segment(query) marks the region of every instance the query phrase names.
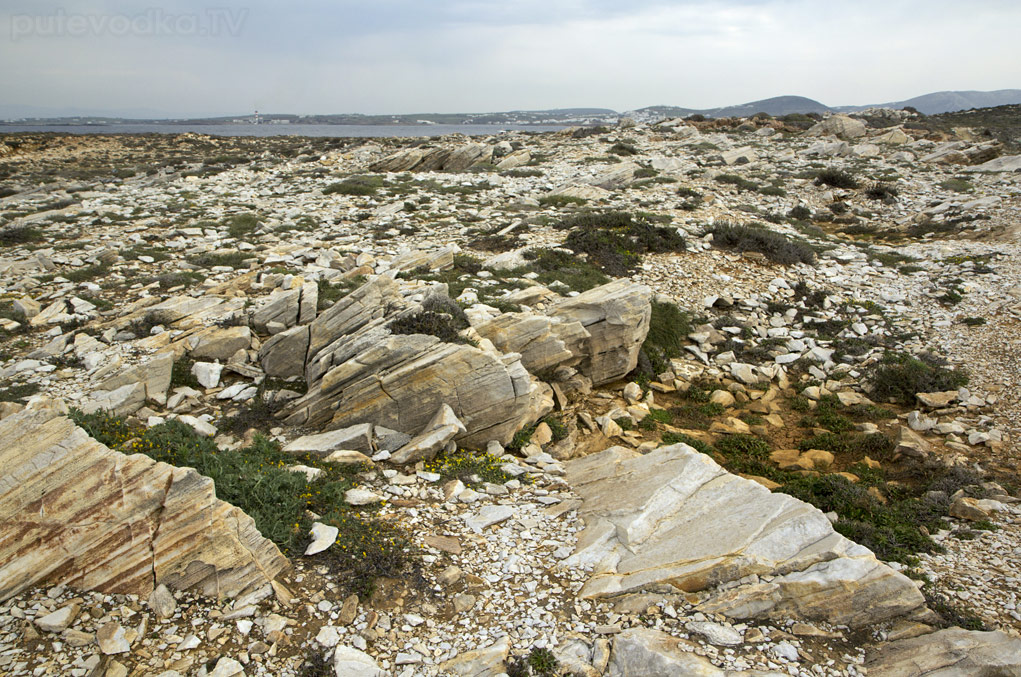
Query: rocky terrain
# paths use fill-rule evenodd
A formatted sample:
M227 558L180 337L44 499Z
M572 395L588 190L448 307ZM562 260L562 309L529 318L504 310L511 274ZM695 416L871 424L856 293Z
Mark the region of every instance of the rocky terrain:
M974 128L924 129L910 112L872 109L850 116L683 120L478 138L346 139L6 135L0 144L0 672L13 675L814 675L1021 674L1021 520L1017 463L1021 418L1020 159L1011 140Z

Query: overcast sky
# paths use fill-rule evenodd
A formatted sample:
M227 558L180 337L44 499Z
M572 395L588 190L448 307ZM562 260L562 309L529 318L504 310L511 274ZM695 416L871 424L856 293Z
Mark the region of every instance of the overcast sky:
M862 104L901 100L937 90L1021 88L1021 3L1016 0L859 0L853 3L812 0L359 0L252 0L247 3L178 1L156 10L152 1L115 0L57 3L40 0L4 0L0 15L0 106L164 114L180 116L261 112L324 113L474 112L572 107L604 107L622 111L657 104L702 108L741 103L786 94L804 95L829 105Z

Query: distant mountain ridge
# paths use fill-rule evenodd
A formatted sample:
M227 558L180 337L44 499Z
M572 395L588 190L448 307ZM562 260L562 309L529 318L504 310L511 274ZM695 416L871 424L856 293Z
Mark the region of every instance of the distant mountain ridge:
M924 114L929 115L979 108L986 108L1004 105L1021 104L1021 89L1006 89L993 91L944 91L927 94L903 101L867 106L844 106L833 109L842 112L856 112L871 107L880 107L900 109L910 106Z

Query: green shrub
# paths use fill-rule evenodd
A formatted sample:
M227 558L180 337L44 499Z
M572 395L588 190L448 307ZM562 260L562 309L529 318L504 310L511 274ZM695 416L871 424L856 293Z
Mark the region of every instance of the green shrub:
M825 185L836 188L847 189L856 189L859 185L858 180L852 175L845 171L831 168L820 171L816 176L815 183L818 186Z
M189 263L197 266L209 268L216 267L229 267L235 269L242 269L247 267L245 262L250 258L250 255L239 251L231 252L209 252L194 256L187 259Z
M946 362L932 355L924 354L913 356L902 353L888 352L878 364L871 370L869 377L874 397L884 400L890 399L905 405L914 405L916 393L956 390L968 384L969 380L967 373L957 369L949 369Z
M664 432L661 437L662 445L687 444L701 453L708 455L712 455L716 452L712 446L702 441L682 433Z
M231 216L224 220L224 225L228 228L228 233L232 238L239 239L252 232L259 226L260 221L256 214L246 213Z
M459 450L451 454L441 453L435 459L425 462L424 469L428 472L436 473L447 479L459 479L469 486L477 486L485 482L497 484L503 484L515 477L502 470L504 462L498 458L485 452L477 452L466 450Z
M787 195L786 191L782 187L776 186L765 186L758 189L758 192L763 195L783 197Z
M942 189L957 192L974 192L974 185L966 180L956 178L952 178L942 181L939 185Z
M0 382L0 402L19 402L28 398L40 391L40 386L35 383L30 383L16 384L10 381Z
M112 448L128 453L142 453L157 461L194 469L214 481L217 497L239 508L252 517L261 534L278 545L286 555L301 554L313 521L310 511L320 515L318 521L341 529L336 544L318 557L349 573L344 579L348 587L363 593L370 592L376 576L401 576L408 563L410 544L406 536L395 527L372 516L371 509L357 510L344 502L344 493L354 486L354 474L363 470L361 466L329 463L313 456L293 456L282 452L278 444L258 435L251 446L240 450L219 449L211 439L199 435L189 426L174 420L141 431L130 429L123 419L100 413L87 415L72 408L70 417L94 438ZM314 480L309 480L305 474L286 470L293 464L304 464L324 471Z
M859 460L867 456L875 460L885 461L891 460L895 445L891 439L880 433L869 434L854 432L845 429L840 433L832 432L822 433L802 440L799 447L802 451L817 449L828 451L837 456L844 456Z
M895 198L899 196L899 190L894 186L881 182L877 182L870 186L865 193L868 198L876 200L885 200Z
M911 563L916 552L932 552L938 547L919 527L935 530L939 528L939 511L916 499L891 500L886 506L868 492L866 487L852 483L836 473L816 476L798 476L790 479L777 491L791 495L813 505L824 512L834 512L840 517L834 528L841 534L870 549L881 559Z
M622 212L586 213L567 219L554 226L559 229L571 229L563 245L578 254L586 254L589 260L607 274L620 277L627 275L640 265L642 254L685 251L686 239L674 228L655 225L647 219Z
M538 169L520 168L516 168L501 172L501 176L519 178L536 177L540 177L544 175L542 171Z
M586 199L574 196L554 194L556 195L547 195L540 197L538 201L541 206L558 208L575 205L583 205L587 203Z
M528 657L527 662L533 674L539 677L555 677L558 673L559 667L559 663L552 651L546 648L533 648Z
M619 142L610 147L609 152L617 155L626 156L638 155L639 151L634 145L626 143Z
M591 262L585 261L565 250L545 248L533 248L523 252L524 258L529 261L531 266L539 275L537 281L543 284L548 285L558 281L575 291L583 292L609 282L610 278Z
M802 221L809 220L813 214L809 208L802 205L799 205L792 208L787 214L788 217L792 219Z
M639 354L638 371L651 380L668 369L670 359L680 357L687 336L692 331L690 314L683 311L675 304L653 301L651 307L650 328Z
M968 326L981 326L987 323L986 319L982 317L967 317L962 319L962 323Z
M756 183L738 175L725 173L717 175L714 179L717 182L736 186L739 191L744 190L755 191L759 189L759 184Z
M382 176L369 176L354 176L339 182L334 183L329 185L323 189L323 195L340 194L358 196L375 195L379 188L383 187L385 182Z
M469 323L462 309L450 297L430 296L422 305L423 311L399 317L389 323L388 327L392 334L403 335L423 334L434 336L447 343L468 343L468 340L461 336L460 331L468 327Z
M759 226L743 225L726 222L719 222L710 227L707 232L713 234L713 244L719 247L740 252L752 251L761 253L776 264L787 265L798 263L813 263L815 259L815 251L805 243L793 240L784 235Z
M0 247L12 246L42 241L43 237L43 233L38 228L31 226L23 225L21 226L11 226L4 228L0 228Z

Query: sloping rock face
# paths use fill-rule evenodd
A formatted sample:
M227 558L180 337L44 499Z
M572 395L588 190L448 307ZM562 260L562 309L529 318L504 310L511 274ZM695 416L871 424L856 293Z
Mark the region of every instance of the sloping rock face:
M584 501L580 514L587 524L568 563L593 566L593 574L580 593L584 598L607 597L630 592L671 590L702 591L749 576L769 576L769 580L738 586L708 599L702 608L738 619L786 614L856 627L904 615L923 607L923 596L909 579L878 561L870 551L837 534L820 510L784 494L773 494L755 482L729 474L708 457L683 444L660 448L644 456L620 446L567 463L567 480Z
M527 373L517 354L495 354L468 345L444 343L429 335L391 335L385 324L403 312L413 312L417 306L405 303L395 281L383 275L363 285L318 317L310 326L305 374L310 390L281 413L288 424L336 428L367 422L416 435L446 403L466 428L458 440L465 444L485 444L492 439L507 443L516 431L542 413L539 409L544 389ZM272 352L263 355L263 360L275 361ZM283 342L272 347L283 350Z
M370 170L374 172L439 171L462 172L474 166L489 163L493 160L493 145L469 143L459 146L444 146L433 148L414 148L401 151L386 157L370 166Z
M977 675L991 677L1021 677L1021 640L1001 632L979 632L950 628L919 637L892 642L884 645L865 662L869 675L876 677L915 677L919 675L938 675L942 677L973 677Z
M622 279L590 290L560 303L549 312L550 316L564 323L578 322L590 335L586 344L571 343L566 346L573 354L582 356L579 370L590 378L594 385L604 384L621 378L637 366L639 352L649 330L652 293L651 288Z
M64 584L81 589L148 596L159 583L213 597L234 597L267 584L288 564L275 545L258 534L253 520L239 509L215 498L213 481L192 470L156 462L143 455L125 455L108 449L63 415L59 405L39 404L0 421L0 601L31 586Z

